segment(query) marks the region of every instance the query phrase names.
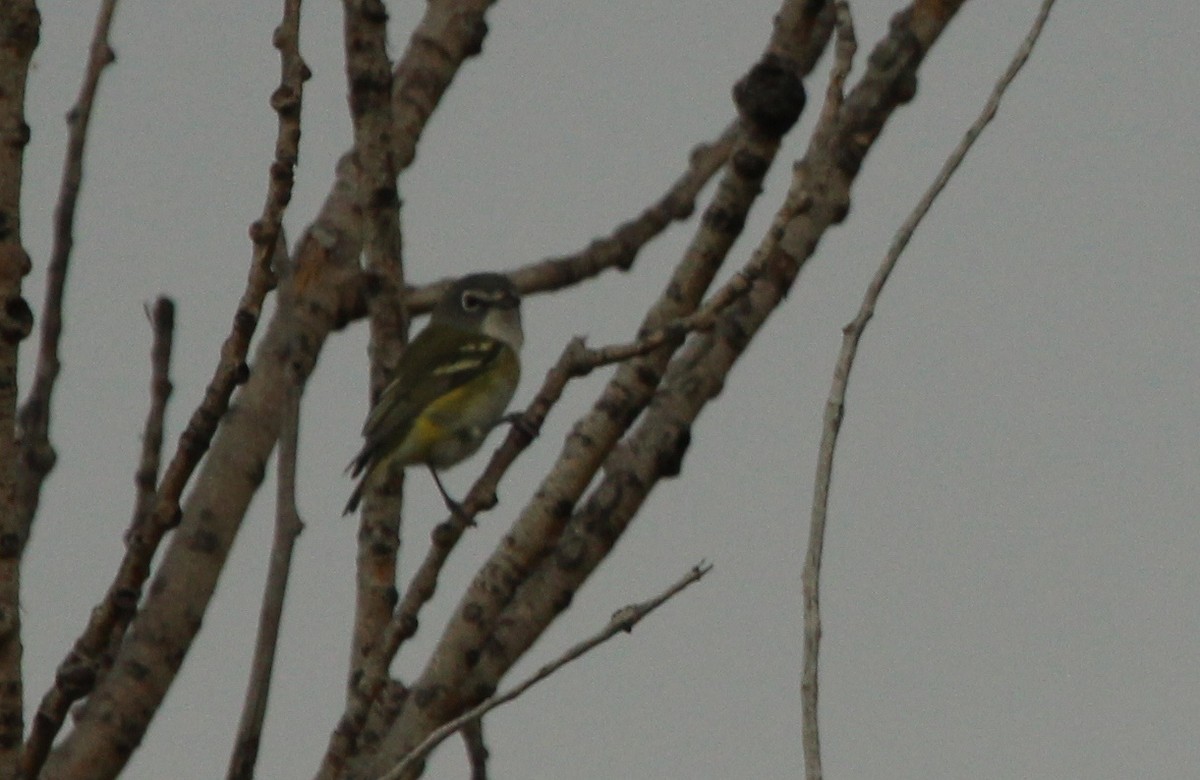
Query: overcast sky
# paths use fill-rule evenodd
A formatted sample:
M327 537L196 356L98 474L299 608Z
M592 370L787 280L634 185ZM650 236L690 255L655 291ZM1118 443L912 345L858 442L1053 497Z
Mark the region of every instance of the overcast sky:
M1062 2L994 124L918 232L876 313L855 369L835 477L826 547L821 699L826 776L833 778L1178 778L1200 767L1200 409L1200 349L1198 4L1183 2ZM840 337L895 230L977 111L1034 17L1037 2L969 2L924 65L917 99L891 121L860 175L849 220L829 233L790 296L696 426L681 478L660 485L614 553L509 679L519 678L603 624L615 608L655 594L702 557L716 564L711 575L638 627L486 720L496 778L789 778L799 775L800 580L820 420ZM283 4L125 2L112 33L119 62L105 73L95 114L67 299L64 366L51 432L60 453L25 560L23 593L28 703L34 707L120 558L147 395L149 331L142 306L164 292L179 300L170 441L200 398L244 282L251 248L246 227L261 212L276 123L266 101L278 82L278 57L269 40ZM416 282L483 269L501 270L582 247L656 198L682 170L690 147L715 136L733 115L729 87L761 53L778 2L498 2L482 56L465 65L401 182L407 273ZM365 327L360 323L328 341L304 401L301 508L308 524L297 551L259 777L309 777L340 711L353 600L355 524L339 517L366 401ZM194 649L126 777L222 777L245 683L271 532L269 485L253 505ZM64 115L79 87L94 3L42 2L43 30L31 80L23 236L35 263L26 292L38 315L65 135ZM569 335L625 341L691 235L687 224L650 246L630 275L610 274L569 294L527 300L524 404ZM351 135L344 96L339 3L306 3L302 51L315 76L306 89L300 171L287 225L295 238L315 213ZM460 545L399 671L414 675L475 567L489 552L608 373L572 386L541 439L501 484L501 503ZM811 109L791 136L728 267L742 266L777 206L814 120ZM405 581L443 510L430 479L411 480ZM899 0L853 2L864 59ZM428 778L465 777L462 744L451 740L433 760ZM393 56L399 53L423 3L391 3ZM452 491L466 490L483 456L447 474ZM808 81L809 96L822 94L828 61ZM21 353L28 380L35 341Z

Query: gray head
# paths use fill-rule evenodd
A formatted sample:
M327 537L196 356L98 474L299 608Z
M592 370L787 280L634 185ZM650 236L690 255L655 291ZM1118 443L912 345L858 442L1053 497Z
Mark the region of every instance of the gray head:
M479 273L466 276L453 283L445 292L431 314L431 323L444 324L481 332L489 336L506 342L515 350L520 350L523 340L520 316L520 295L514 284L504 275L492 273Z

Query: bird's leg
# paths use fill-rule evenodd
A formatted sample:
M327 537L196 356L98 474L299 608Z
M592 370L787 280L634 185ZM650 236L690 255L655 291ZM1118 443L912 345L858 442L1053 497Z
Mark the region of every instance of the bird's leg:
M474 521L468 516L461 503L453 499L448 493L444 487L436 470L430 465L428 469L433 478L446 506L452 514L467 525L475 525Z

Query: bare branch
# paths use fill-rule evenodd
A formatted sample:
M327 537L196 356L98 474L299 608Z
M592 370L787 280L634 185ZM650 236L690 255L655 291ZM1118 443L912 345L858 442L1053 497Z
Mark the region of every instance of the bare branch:
M740 126L733 122L715 141L695 146L689 158L689 167L658 200L634 218L620 225L607 236L595 240L585 249L570 255L549 258L513 270L508 274L523 294L557 290L570 286L610 268L629 270L643 247L660 234L674 221L686 220L693 213L698 193L726 163L733 151ZM426 294L422 291L414 296L417 302L423 302ZM448 281L439 284L435 291L439 291Z
M856 317L843 330L843 339L825 409L822 436L819 448L808 546L802 578L804 597L804 656L801 680L803 727L807 780L819 780L822 776L818 723L818 667L821 632L820 601L820 572L835 452L844 415L847 389L858 346L885 285L916 229L986 126L994 117L1005 92L1028 59L1040 35L1055 0L1043 0L1039 13L1008 68L996 84L982 111L944 164L933 182L898 230L887 253L868 288Z
M139 537L138 544L153 554L165 532L175 527L178 521L180 497L200 459L208 449L218 424L224 415L235 387L245 382L248 371L246 360L251 340L257 328L265 298L276 286L273 262L288 255L281 225L283 212L290 200L298 154L303 85L312 75L299 54L299 24L300 0L285 0L283 19L273 38L281 57L281 85L271 96L271 104L278 116L275 158L270 170L267 196L262 216L249 227L254 250L246 285L233 318L231 332L222 345L218 364L201 404L194 412L180 438L179 447L164 476L159 489L159 501L150 522L136 531ZM149 570L137 577L136 586L139 590Z
M151 354L150 406L144 428L142 451L135 477L137 493L132 524L136 524L151 512L155 504L155 491L161 459L165 411L173 388L169 374L174 332L174 302L161 296L148 311L153 331ZM81 639L57 668L54 686L45 693L33 720L22 758L24 777L36 777L71 704L90 691L98 675L108 668L111 661L103 636L96 636L96 644L81 646ZM125 625L136 609L136 600L111 594L105 605L112 612L114 624Z
M76 104L68 114L69 138L55 220L54 244L47 272L47 286L37 368L33 384L21 412L23 458L26 470L22 480L24 495L22 503L31 523L39 501L41 483L53 467L56 456L48 438L50 403L60 368L58 349L62 328L62 303L73 240L74 215L82 181L83 158L92 108L102 70L116 60L108 39L117 0L104 0L98 13L83 82ZM55 686L44 695L31 729L23 759L26 775L33 778L42 764L72 702L89 691L105 662L100 657L109 643L111 626L127 618L136 605L136 594L110 589L105 608L93 612L92 621L103 615L104 629L85 634L58 667ZM155 345L152 355L152 400L143 443L143 455L136 479L138 489L134 527L149 522L161 458L162 415L170 388L166 374L170 355L174 314L173 306L162 298L152 315L155 331ZM156 384L160 375L167 385Z
M378 780L399 780L411 769L426 758L439 744L458 730L499 706L518 698L533 686L620 633L630 633L637 623L667 601L711 571L711 565L701 561L679 580L659 595L647 601L625 606L614 613L605 627L591 637L573 646L558 658L542 667L533 675L509 691L489 698L460 716L448 722L434 731Z
M294 168L298 155L300 105L303 82L311 76L298 51L299 0L285 0L284 18L274 37L281 54L281 84L270 100L279 118L275 161L272 166L263 216L250 227L255 249L246 286L234 317L232 330L222 346L220 360L200 406L195 410L159 486L154 512L138 518L126 537L127 551L104 602L95 610L71 653L81 659L94 659L102 648L118 647L129 613L136 607L152 560L165 533L179 523L181 495L229 407L229 401L235 387L247 380L246 355L260 316L265 297L276 285L271 261L287 253L281 226L282 213L290 199ZM129 756L120 750L117 738L106 744L103 726L89 731L85 716L74 734L50 757L44 776L51 777L58 771L70 777L70 761L81 761L95 777L118 770ZM57 732L71 700L61 701L56 712L48 713L51 730ZM147 723L158 703L142 707L131 723ZM316 242L303 245L311 256L323 255L323 247ZM74 693L76 699L92 690L92 679ZM197 625L183 630L184 648ZM189 599L180 599L176 609L187 610ZM256 436L247 432L241 443L255 442ZM152 686L145 691L153 698L162 695ZM161 683L165 688L173 674L173 669ZM116 699L108 699L100 708L114 705ZM177 650L175 664L176 668L184 650ZM205 599L203 583L196 594ZM312 264L305 267L310 282ZM272 406L277 415L282 405Z
M300 385L293 379L289 389L278 454L278 471L275 530L249 683L234 748L227 773L228 780L249 780L253 777L268 700L279 632L294 546L304 527L296 503L296 476L300 399Z
M22 498L22 451L16 426L19 344L32 331L33 315L21 293L22 280L32 266L21 240L21 197L25 149L31 133L25 120L24 101L30 62L39 39L40 17L34 0L10 0L0 5L0 777L20 777L20 748L24 722L23 697L21 619L21 558L28 535L28 518Z
M816 717L817 687L815 652L820 633L819 612L809 613L806 609L805 634L805 651L809 649L809 637L817 638L812 646L814 652L811 678L807 664L802 679L802 744L804 749L806 780L816 780L821 777L818 721ZM850 71L858 47L850 8L848 2L837 2L835 6L837 15L837 43L835 49L835 60L826 94L823 117L831 127L835 122L844 102L844 85ZM807 576L811 570L807 566L813 561L809 557L806 561L804 591L806 608L811 602L815 607L817 595L815 588L810 592ZM815 623L809 624L809 616L817 618Z
M396 182L398 172L393 153L392 67L386 53L387 11L381 0L344 0L344 41L350 107L355 136L354 158L358 169L358 205L363 217L363 249L367 271L389 291L404 291L399 197ZM352 669L377 641L390 616L395 600L395 569L400 542L401 484L378 485L373 482L367 489L361 517L356 572L357 585L354 627L349 665ZM390 380L406 340L408 321L401 295L375 295L370 298L370 395L373 403Z
M271 96L270 103L278 117L278 124L274 160L270 168L267 197L260 218L250 226L250 235L255 245L255 266L269 260L277 250L281 233L283 214L291 198L295 167L298 161L301 130L300 122L304 84L312 75L301 55L299 47L301 0L285 0L281 23L274 32L273 44L280 53L281 69L280 85Z
M83 161L91 113L101 74L116 59L108 38L117 0L103 0L97 15L85 74L76 102L67 115L69 134L58 200L55 212L53 245L48 266L37 365L31 389L21 409L20 416L23 469L22 478L22 509L26 514L26 522L31 523L39 501L42 482L55 464L56 454L49 440L49 418L53 391L60 369L58 349L62 330L63 315L62 304L73 240L74 219L82 181Z
M555 291L577 284L612 268L629 271L642 249L665 230L672 222L685 220L691 216L699 193L729 160L741 129L739 123L732 123L713 141L697 145L690 154L688 167L658 200L635 217L619 225L608 235L594 240L585 248L571 254L546 258L505 272L524 296ZM428 313L455 277L447 277L438 281L404 290L404 305L409 317ZM398 292L378 280L366 276L361 284L382 287L375 295L394 295ZM366 315L371 293L358 296L362 305L348 313L355 320Z
M135 479L137 491L136 512L138 517L146 517L153 510L162 452L166 407L173 390L170 373L175 321L175 303L168 297L159 297L149 312L153 333L151 353L151 380L150 385L151 401L144 428L142 453Z
M397 172L405 171L414 160L418 143L430 118L466 59L480 55L488 28L484 15L496 0L429 0L420 22L410 37L406 51L396 64L392 97L394 126L392 139Z
M253 307L262 310L263 298L275 284L269 262L255 263L233 327L222 348L223 357L199 407L195 410L155 494L155 501L151 511L138 510L125 537L126 552L102 602L94 609L71 651L59 665L59 677L66 676L67 684L57 681L43 698L30 734L30 760L45 761L47 748L61 728L72 703L89 694L97 679L97 674L107 669L110 659L101 658L108 648L117 646L136 610L153 559L164 536L179 520L179 498L208 445L236 384L244 382L247 369L244 360L233 361L238 354L245 355L258 316L244 317ZM282 234L277 245L283 251Z
M172 535L131 630L126 634L109 673L102 678L78 715L75 728L53 748L40 776L45 780L65 780L83 775L96 778L115 777L129 757L132 740L139 741L174 678L195 636L245 512L265 475L267 461L280 433L288 388L293 376L308 377L322 344L339 317L338 281L353 271L331 260L341 253L327 249L320 239L331 235L315 227L301 240L297 268L297 300L286 323L277 318L267 330L259 346L256 365L212 441L211 455L203 461L180 517L178 530Z

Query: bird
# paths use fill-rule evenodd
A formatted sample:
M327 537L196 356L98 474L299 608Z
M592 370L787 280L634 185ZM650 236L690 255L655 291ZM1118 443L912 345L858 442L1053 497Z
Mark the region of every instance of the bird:
M438 473L475 454L491 430L506 419L505 412L520 379L520 353L524 338L521 322L519 292L510 279L497 273L477 273L463 277L449 286L433 309L428 323L403 351L393 377L370 410L361 431L365 442L346 470L358 480L342 515L352 514L358 507L367 486L385 478L395 469L423 463L428 468L449 510L461 515L461 508L444 489Z

